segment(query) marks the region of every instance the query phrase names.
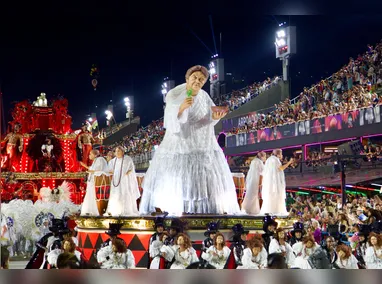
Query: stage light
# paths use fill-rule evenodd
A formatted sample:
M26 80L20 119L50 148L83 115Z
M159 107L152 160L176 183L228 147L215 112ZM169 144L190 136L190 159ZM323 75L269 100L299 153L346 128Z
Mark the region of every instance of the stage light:
M125 102L129 102L129 98L127 97L125 98L124 99Z
M164 88L167 88L167 83L165 81L164 86Z
M216 69L214 67L210 69L210 73L211 75L215 75L216 73Z
M163 95L167 94L167 90L166 89L162 89L161 93L162 91L162 95Z
M286 35L285 30L281 30L277 32L277 37L280 38L287 36Z
M88 121L91 122L94 120L90 117L89 119L88 117Z

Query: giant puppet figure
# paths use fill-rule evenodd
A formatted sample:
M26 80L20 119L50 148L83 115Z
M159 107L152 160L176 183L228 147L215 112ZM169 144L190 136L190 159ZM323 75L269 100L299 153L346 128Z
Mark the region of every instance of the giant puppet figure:
M83 132L79 135L78 140L78 147L82 152L82 162L88 166L90 166L91 162L89 158L90 153L92 149L92 146L95 141L92 135L85 124L82 126L82 130Z
M6 170L11 171L18 171L19 167L19 155L23 150L23 137L21 133L20 132L20 124L15 124L13 128L13 132L10 132L5 138L1 146L6 148L6 167L5 165Z

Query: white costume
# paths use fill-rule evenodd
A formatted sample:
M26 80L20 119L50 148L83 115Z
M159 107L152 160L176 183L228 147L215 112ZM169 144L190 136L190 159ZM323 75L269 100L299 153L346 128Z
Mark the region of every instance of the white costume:
M278 157L272 155L272 156L268 158L265 164L264 168L262 186L262 196L263 202L260 214L263 215L267 213L277 215L288 215L286 208L286 190L285 175L283 171L279 169L282 165Z
M219 120L212 120L212 112L211 107L215 105L208 94L201 89L197 96L193 97L193 105L184 111L178 119L179 107L187 97L186 92L186 84L182 84L171 90L166 97L166 106L164 118L164 125L166 132L163 141L157 149L143 182L143 194L140 204L140 214L147 214L154 212L156 207L173 215L180 215L184 212L191 213L235 214L240 212L235 187L230 170L222 150L218 144L214 134L214 126Z
M243 253L242 260L242 266L238 266L237 269L262 269L267 267L267 259L268 255L267 252L263 246L261 253L260 251L257 255L258 256L253 256L253 254L250 248L246 248Z
M105 247L100 249L100 250L97 254L97 259L100 264L102 269L131 269L135 268L135 259L131 251L128 248L126 253L121 253L113 252L112 247L111 245Z
M289 243L285 242L285 245L280 245L278 241L276 239L272 238L269 248L269 254L275 253L279 253L280 254L286 252L286 257L285 257L287 265L290 267L293 267L295 261L295 257L294 252L292 248Z
M242 209L248 214L257 214L260 212L259 197L259 188L260 176L262 176L264 168L264 163L257 157L252 160L246 179L246 193L242 205Z
M375 248L371 246L366 249L365 259L364 257L364 259L366 264L366 268L369 269L382 269L382 257L381 259L382 253L382 248L375 250Z
M305 269L312 269L312 268L308 261L309 257L312 255L315 250L319 248L318 244L315 243L313 247L311 248L307 248L306 245L301 242L300 242L293 245L293 249L296 256L294 264L292 267L294 268Z
M162 246L161 251L165 253L165 259L168 261L172 261L174 257L175 259L173 263L170 268L171 269L184 269L188 267L191 264L199 261L198 257L194 248L191 247L182 252L179 252L179 248L178 244L173 246Z
M207 249L207 251L202 253L201 257L209 263L209 264L213 266L217 269L224 269L226 263L231 253L231 250L226 246L224 246L222 250L217 250L216 246L212 246ZM215 253L218 255L213 255L213 253Z
M139 214L136 201L140 197L140 193L136 176L134 164L132 159L128 156L124 156L123 158L119 158L115 157L109 163L109 171L113 171L113 177L111 183L110 195L107 209L105 215L111 214L113 216L135 216ZM130 170L130 172L127 176L127 174Z
M149 252L150 256L152 259L149 269L159 269L160 259L161 249L163 245L164 245L162 241L158 240L154 240L149 246Z
M98 157L94 159L92 164L89 168L90 171L96 171L93 173L89 173L86 190L86 194L83 201L81 209L81 215L85 215L88 214L92 216L99 216L99 212L97 207L96 198L95 180L95 176L99 176L103 174L108 171L108 166L106 160L102 157Z
M358 261L356 257L352 254L351 254L349 258L346 260L341 260L339 256L337 260L336 259L336 264L337 264L339 268L344 269L359 269L358 265Z

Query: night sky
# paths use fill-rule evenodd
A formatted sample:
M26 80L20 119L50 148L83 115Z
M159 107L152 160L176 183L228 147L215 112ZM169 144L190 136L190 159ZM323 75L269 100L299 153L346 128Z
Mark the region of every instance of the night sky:
M243 85L282 73L281 62L275 58L274 35L280 21L297 26L297 54L291 60L292 90L293 96L297 95L304 86L308 86L329 75L348 62L350 56L355 57L366 50L366 44L374 44L382 38L382 19L379 15L357 16L285 16L215 13L210 10L201 12L195 17L185 15L156 13L144 16L131 10L129 15L105 13L88 14L76 13L67 8L66 13L48 14L35 20L23 19L11 22L1 28L0 61L0 78L6 114L10 114L11 102L26 99L34 100L43 91L49 99L61 94L69 100L69 112L73 118L73 128L78 128L90 112L97 112L99 122L101 126L106 122L104 112L111 99L117 121L124 119L125 109L122 99L126 96L134 96L134 113L140 116L142 125L147 125L150 121L163 116L163 106L161 93L161 84L164 77L172 77L178 84L183 83L186 70L193 65L200 64L207 66L211 55L210 50L215 53L209 18L211 13L213 22L217 47L219 55L219 32L223 35L222 53L225 60L225 69L236 77L244 80ZM99 85L95 92L91 86L90 69L94 62L100 69ZM209 90L208 82L205 89Z

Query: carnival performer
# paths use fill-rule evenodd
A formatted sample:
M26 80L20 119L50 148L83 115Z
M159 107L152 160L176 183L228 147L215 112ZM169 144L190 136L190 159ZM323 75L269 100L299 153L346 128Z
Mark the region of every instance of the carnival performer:
M92 135L89 131L86 124L81 127L83 132L79 135L78 140L78 148L81 150L82 154L82 163L86 164L88 167L90 164L89 155L93 145L95 141Z
M156 232L155 233L151 235L149 242L149 251L150 259L149 257L148 267L150 267L151 262L154 257L157 256L158 252L158 246L160 249L162 243L160 239L164 231L164 219L166 215L163 217L156 217L154 221L154 228Z
M264 241L264 246L267 252L269 251L269 249L270 243L275 233L278 226L278 223L270 216L268 215L263 218L263 228L264 234L262 234L262 237Z
M163 141L157 149L143 182L143 194L140 204L140 214L155 212L157 208L178 216L183 213L232 214L240 213L240 209L237 200L236 190L228 164L214 134L214 126L227 114L226 110L216 110L214 103L206 92L201 89L209 77L208 69L199 65L189 68L185 75L186 83L178 86L171 90L166 96L166 106L164 118L164 125L166 132Z
M93 161L91 166L89 168L84 162L80 162L82 166L86 168L89 174L88 177L85 197L81 208L81 215L99 216L99 213L96 201L95 177L104 174L106 174L108 170L108 166L106 161L100 154L98 150L90 150L89 160Z
M286 207L286 187L284 170L290 166L293 162L292 158L287 164L283 165L281 163L283 157L281 149L274 149L271 157L269 157L265 163L263 174L262 187L262 195L263 203L260 212L261 215L268 214L266 213L281 216L287 216L288 214Z
M38 268L42 269L46 269L48 265L47 256L50 251L52 246L55 241L61 241L63 238L63 234L68 233L68 229L67 229L63 220L61 219L52 219L52 227L49 227L50 232L39 240L36 244L37 249L27 265L25 269L34 269Z
M14 227L13 229L14 223L14 222L12 218L1 213L1 227L0 242L1 246L7 246L11 257L14 256L14 249L13 247L16 241L16 233Z
M368 243L369 241L369 246L366 251L365 257L366 267L368 269L382 269L382 236L373 232L369 234Z
M244 251L246 247L247 236L250 232L244 228L242 224L238 223L232 227L232 230L234 234L233 237L233 241L230 248L231 249L235 265L234 264L234 268L235 268L242 265L242 259Z
M52 268L57 268L57 260L59 256L63 253L70 253L76 256L77 260L80 264L84 262L81 252L77 250L77 247L75 243L71 237L65 237L63 241L60 243L63 245L59 245L55 247L53 244L51 251L47 254L47 259Z
M295 259L295 256L292 248L289 243L286 242L286 235L283 229L282 228L278 228L275 233L273 238L271 240L269 248L269 254L276 253L282 254L285 257L288 267L292 267L294 263Z
M119 239L123 241L123 239L117 236L121 234L120 230L123 225L123 223L109 223L109 229L106 231L104 232L110 237L105 242L101 244L101 249L107 246L111 246L113 240L118 239Z
M315 252L315 250L319 248L319 246L311 235L309 235L304 238L302 243L298 243L294 245L293 249L296 256L295 262L293 266L293 268L306 269L312 269L312 267L309 262L308 260L311 255Z
M246 179L246 193L242 205L242 210L246 213L252 215L259 214L260 210L259 197L259 189L261 188L262 180L262 176L264 168L264 163L266 160L266 156L265 152L259 152L256 157L252 160Z
M108 206L104 215L119 216L134 216L139 215L137 204L137 200L140 196L140 194L133 161L130 156L124 155L124 149L120 146L116 146L115 153L116 157L109 162L109 171L114 175L111 181L110 198L109 196Z
M20 132L20 124L15 124L13 128L13 132L7 134L3 142L1 142L6 144L6 148L7 162L6 170L10 171L14 171L17 172L19 168L18 153L23 151L23 137L21 133ZM2 145L2 149L3 149L3 145Z
M358 264L358 262L356 258L352 253L351 248L346 245L342 244L336 247L338 248L336 249L338 256L336 263L337 267L341 269L359 269L357 262Z
M214 245L214 241L213 240L215 236L219 231L218 232L219 224L221 222L210 222L207 227L207 229L204 234L205 237L208 237L203 241L202 252L207 252L208 248Z
M236 267L239 269L263 269L267 267L267 252L265 249L261 238L253 237L247 242L247 247L244 251L242 259L242 266Z
M101 265L101 269L131 269L135 268L135 259L131 251L127 247L125 242L119 239L113 239L112 244L101 249L98 253L97 257L98 261Z
M53 166L52 159L54 158L53 154L53 150L54 146L52 145L51 140L50 138L46 138L45 142L41 147L41 151L43 155L43 159L45 163L44 164L44 168L43 166L44 171L49 171L49 172L53 171Z
M295 222L293 225L293 230L290 232L292 236L290 240L289 239L289 244L292 246L297 243L300 242L302 242L302 240L305 234L304 225L303 223L299 222Z
M228 246L226 246L224 235L220 233L216 233L213 239L213 245L208 248L206 252L202 252L201 257L203 259L213 266L217 269L223 269L226 267L227 261L231 253L231 251Z
M172 262L170 269L185 269L191 264L199 261L198 257L195 250L192 246L190 238L184 233L181 233L177 235L174 246L165 246L167 245L162 246L161 251L163 256L167 261Z
M150 258L149 269L159 269L160 267L161 256L162 256L161 250L164 245L167 244L170 237L170 235L167 231L163 231L159 238L153 241L150 246L149 251Z

